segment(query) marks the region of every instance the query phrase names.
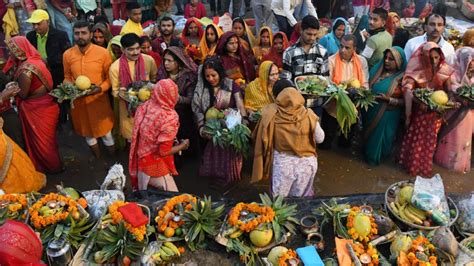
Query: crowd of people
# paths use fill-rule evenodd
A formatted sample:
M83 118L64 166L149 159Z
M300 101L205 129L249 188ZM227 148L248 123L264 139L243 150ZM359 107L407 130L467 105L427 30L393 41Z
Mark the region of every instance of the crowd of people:
M347 17L335 17L328 33L322 36L317 12L311 1L254 1L259 10L254 10L256 27L249 26L246 19L237 16L232 22L232 30L225 32L218 24L218 19L202 23L206 13L201 2L193 0L182 10L187 20L181 34L176 35L174 18L167 15L171 4L167 1L153 12L155 17L160 14L156 32L145 33L143 29L153 5L144 1L141 6L135 2L112 1L113 19L128 19L121 29L108 23L100 3L74 7L74 1L50 1L43 7L27 11L26 24L5 26L5 64L1 78L0 106L3 130L0 134L0 188L8 193L38 190L46 183L44 174L63 172L56 134L58 126L70 121L76 134L84 138L94 157L101 157L100 138L109 156L114 156L117 148L129 150L129 171L133 190L142 190L153 187L170 191L179 191L172 177L178 174L174 154L200 159L199 175L212 177L214 187L223 188L240 180L243 163L253 164L252 182L270 179L272 194L288 196L313 196L313 181L318 169L317 148L332 149L337 140L339 146L349 147L358 133L362 139L364 155L368 164L377 165L390 158L395 158L410 175L431 176L433 161L442 166L463 173L470 172L474 114L472 103L455 96L457 88L474 82L474 28L466 32L462 47L456 50L443 36L446 24L445 16L434 11L423 18L423 31L412 37L400 24L400 15L388 11L387 1L364 9L354 3L354 9L359 15L350 24ZM355 80L376 95L377 103L365 110L358 110L362 130L354 125L347 136L340 134L335 101L325 104L321 98L303 97L292 81L302 75L318 75L326 77L336 84L348 83ZM252 158L248 161L232 147L223 147L215 144L205 128L206 113L211 107L221 111L231 108L239 111L243 123L252 129ZM92 84L86 95L75 100L72 109L68 103L58 104L49 92L62 83L74 83L79 76L87 76ZM412 95L415 88L427 88L446 91L456 108L451 111L442 113L429 109ZM150 99L131 112L124 96L128 88L138 82L153 82ZM308 15L300 17L295 10L303 4ZM262 115L258 123L253 123L248 118L258 112ZM238 6L244 2L233 0L234 14L239 14ZM279 32L273 33L272 22L278 24ZM393 152L398 143L401 151Z

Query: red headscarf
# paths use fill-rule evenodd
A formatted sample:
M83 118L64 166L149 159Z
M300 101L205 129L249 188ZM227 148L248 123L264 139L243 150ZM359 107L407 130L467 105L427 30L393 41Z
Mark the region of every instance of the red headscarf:
M223 66L226 71L232 69L236 67L240 67L243 75L246 81L251 81L255 79L256 75L254 66L253 62L255 61L252 55L248 54L240 44L238 41L238 46L237 55L240 59L240 60L233 57L227 54L226 47L227 43L229 42L230 38L235 37L238 39L238 36L233 32L225 32L221 37L217 45L216 53L220 56L221 60Z
M140 159L148 155L157 153L162 143L173 141L176 137L179 127L179 117L174 108L178 101L179 97L177 85L170 79L162 79L153 88L150 100L149 100L138 107L134 117L134 126L129 158L129 169L131 177L132 186L137 187L137 183L138 163ZM164 160L169 159L173 160L171 155Z
M419 47L411 57L408 63L403 80L403 85L405 85L408 78L415 80L419 84L425 84L429 83L433 81L435 77L441 82L443 82L450 78L454 70L445 62L445 58L443 53L440 47L436 43L432 42L427 42ZM439 51L441 58L439 65L435 71L433 74L432 68L432 64L430 58L430 52L435 49Z
M385 25L385 29L393 36L395 35L396 28L393 25L393 20L396 18L398 18L399 21L400 19L399 15L395 12L389 12L388 15L387 20Z
M201 39L204 33L204 31L202 25L199 21L199 20L193 17L188 19L187 20L185 26L181 34L181 40L183 44L185 47L189 45L190 43L187 36L188 36L188 34L189 26L192 24L190 23L194 23L197 25L198 29L198 36L199 40Z
M30 71L36 75L41 81L48 91L52 89L53 83L51 74L42 59L40 54L34 46L23 36L17 36L5 41L6 44L11 54L11 55L2 71L6 73L13 69L14 73L14 79L18 78L23 71Z
M284 53L278 53L276 49L275 49L273 45L270 50L267 54L263 56L262 61L263 62L268 60L274 62L280 69L283 68L282 58L283 54ZM273 41L277 38L282 38L283 40L283 51L289 47L289 42L287 37L285 33L283 32L276 32L273 37Z
M301 35L301 22L299 22L295 24L293 31L290 37L290 41L292 45L293 44L297 43Z

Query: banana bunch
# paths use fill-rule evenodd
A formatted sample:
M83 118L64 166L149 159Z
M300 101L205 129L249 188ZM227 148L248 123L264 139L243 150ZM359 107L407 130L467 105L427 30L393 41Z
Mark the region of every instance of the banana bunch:
M152 255L152 259L155 264L161 264L166 263L172 260L173 258L178 257L182 254L181 253L177 247L171 242L164 242L158 251Z
M396 195L395 200L389 203L391 210L398 216L402 219L408 222L419 225L430 226L430 222L428 220L428 215L425 211L421 210L416 207L411 203L411 199L413 194L413 185L406 185L397 191L399 192Z

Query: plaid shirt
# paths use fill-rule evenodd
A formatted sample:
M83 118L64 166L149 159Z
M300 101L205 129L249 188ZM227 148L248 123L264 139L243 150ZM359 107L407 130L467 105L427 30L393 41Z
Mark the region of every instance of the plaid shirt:
M305 52L299 41L285 50L283 54L283 69L280 75L281 79L287 79L291 81L296 77L303 75L314 75L329 76L328 57L327 50L316 42L314 42L308 53ZM307 99L306 106L309 107L320 106L323 103L318 103L317 99Z

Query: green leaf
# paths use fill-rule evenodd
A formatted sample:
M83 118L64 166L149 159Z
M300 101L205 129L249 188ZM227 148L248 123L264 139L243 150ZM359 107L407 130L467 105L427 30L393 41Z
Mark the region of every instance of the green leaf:
M54 231L54 237L57 239L59 239L61 236L63 232L64 228L65 227L61 224L60 223L56 224L56 227Z

